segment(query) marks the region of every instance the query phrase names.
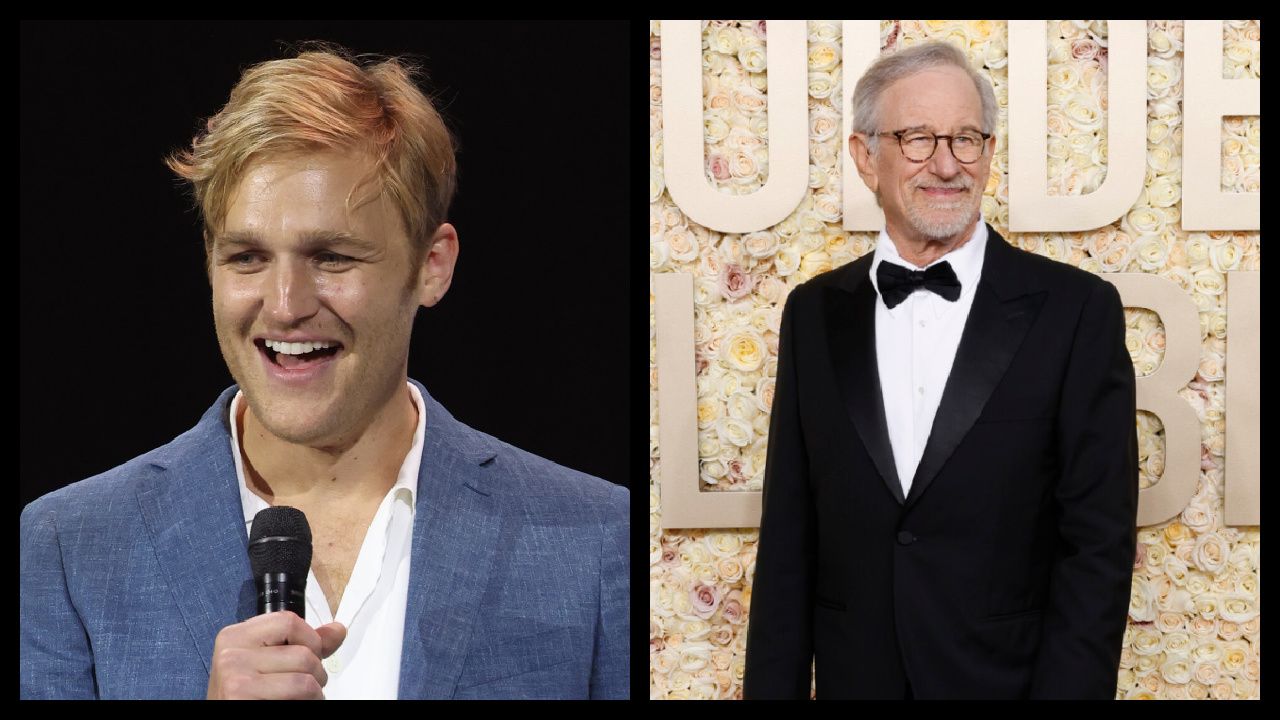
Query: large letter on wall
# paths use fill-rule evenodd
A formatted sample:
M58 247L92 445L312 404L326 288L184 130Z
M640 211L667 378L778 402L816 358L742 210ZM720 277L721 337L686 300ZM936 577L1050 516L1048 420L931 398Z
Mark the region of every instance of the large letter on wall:
M694 368L694 321L693 276L689 274L662 273L654 275L656 341L658 385L659 445L661 458L660 485L662 528L722 528L759 527L762 492L700 492L698 467L698 430L696 414L697 393Z
M1225 399L1226 411L1224 521L1225 525L1260 525L1260 274L1256 272L1232 272L1228 274L1227 297L1228 331L1227 345Z
M879 21L847 20L843 22L842 79L842 133L841 149L842 159L843 229L855 232L877 232L885 226L883 211L876 203L874 195L861 179L848 145L853 119L850 105L857 82L880 54L880 38Z
M1108 225L1129 211L1142 193L1146 163L1146 33L1144 21L1108 21L1109 45L1107 132L1108 167L1106 177L1096 191L1082 196L1047 196L1047 35L1044 21L1009 20L1008 29L1009 116L1008 120L1009 176L1009 229L1013 232L1061 232L1090 230Z
M712 188L705 173L704 124L701 48L701 25L699 21L663 20L661 24L661 72L663 113L664 181L674 202L692 221L713 230L729 233L745 233L766 229L782 221L798 207L808 186L807 30L805 21L768 21L767 47L769 179L759 191L742 197L720 193Z
M1161 419L1165 432L1165 467L1163 475L1155 485L1141 492L1137 522L1138 526L1149 526L1165 521L1182 512L1195 493L1200 466L1201 446L1201 427L1195 412L1177 393L1196 375L1199 366L1200 326L1196 305L1178 285L1167 279L1144 273L1119 273L1100 276L1116 286L1126 307L1148 308L1157 314L1164 325L1166 341L1164 360L1153 374L1136 379L1137 409L1152 412Z
M1260 223L1260 193L1228 193L1221 190L1222 159L1221 124L1223 116L1252 116L1260 114L1260 80L1244 79L1223 79L1223 21L1189 20L1185 22L1184 79L1182 226L1183 230L1258 230Z

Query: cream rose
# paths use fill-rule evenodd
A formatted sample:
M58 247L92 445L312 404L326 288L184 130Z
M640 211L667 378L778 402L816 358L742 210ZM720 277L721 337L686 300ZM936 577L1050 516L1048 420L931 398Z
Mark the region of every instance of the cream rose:
M764 340L757 331L751 328L739 328L730 332L721 346L722 359L731 367L742 372L751 372L759 369L763 363L767 353Z
M808 93L810 97L817 99L827 99L835 92L838 86L832 74L828 72L810 72L808 75Z

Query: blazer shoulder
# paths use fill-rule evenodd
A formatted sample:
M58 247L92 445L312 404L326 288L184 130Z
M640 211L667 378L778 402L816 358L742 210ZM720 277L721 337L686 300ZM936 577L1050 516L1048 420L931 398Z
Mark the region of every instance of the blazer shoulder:
M1063 262L1030 252L1009 243L1002 238L993 237L987 240L1005 242L1009 247L1008 265L1013 266L1012 272L1023 275L1027 280L1030 287L1064 293L1073 299L1083 302L1095 293L1111 286L1103 277Z
M629 501L629 489L595 476L566 467L470 427L469 429L493 451L493 457L484 464L491 470L498 472L499 481L498 486L506 494L522 498L537 498L541 502L561 503L567 513L577 512L583 503L595 506L627 509Z
M44 513L53 513L78 517L85 521L95 517L106 519L136 514L131 499L144 482L165 469L160 459L177 440L131 459L102 473L80 480L48 493L27 504L22 513L23 523Z

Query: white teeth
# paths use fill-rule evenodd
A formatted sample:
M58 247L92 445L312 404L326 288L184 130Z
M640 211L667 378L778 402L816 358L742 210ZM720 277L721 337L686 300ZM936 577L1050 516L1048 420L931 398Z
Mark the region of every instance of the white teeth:
M313 351L317 349L324 348L335 347L339 343L331 342L310 342L296 343L280 342L269 340L264 340L264 343L268 348L281 353L292 355L298 355Z

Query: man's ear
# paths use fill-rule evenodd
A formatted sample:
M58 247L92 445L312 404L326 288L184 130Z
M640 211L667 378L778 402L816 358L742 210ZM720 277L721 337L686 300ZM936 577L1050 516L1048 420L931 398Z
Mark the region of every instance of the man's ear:
M430 248L423 259L423 266L418 270L423 280L419 287L420 303L423 307L432 307L440 301L450 287L453 272L459 253L459 243L456 230L450 223L443 223L433 235Z
M861 133L852 133L848 139L849 151L855 162L859 174L864 182L874 195L878 192L878 178L875 167L874 158L867 143L867 137Z

